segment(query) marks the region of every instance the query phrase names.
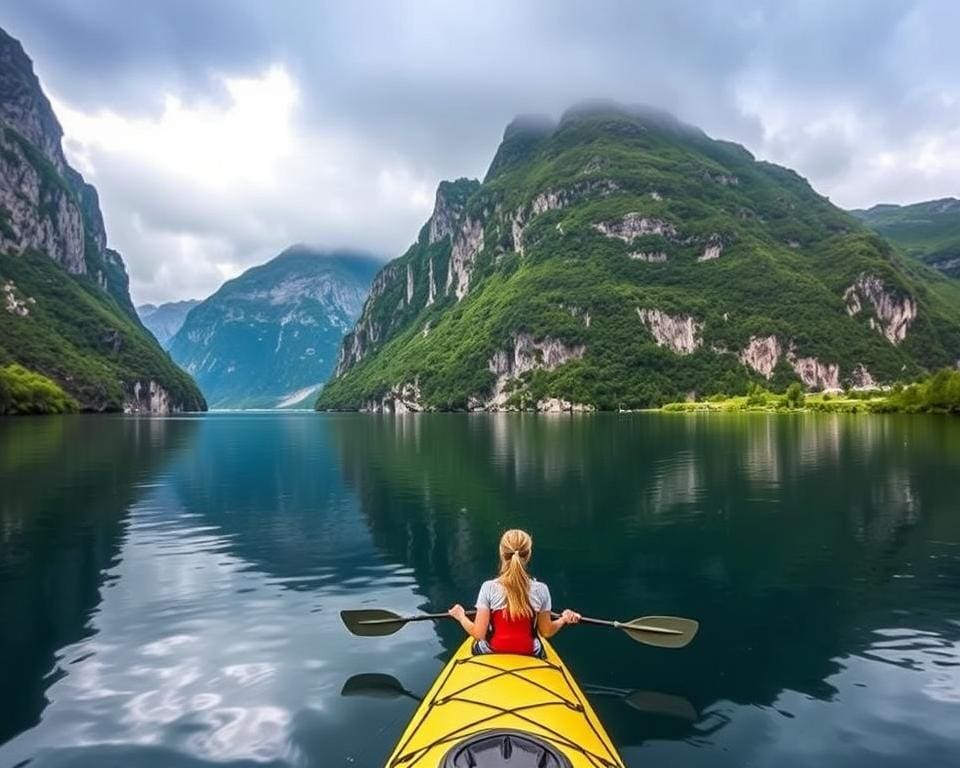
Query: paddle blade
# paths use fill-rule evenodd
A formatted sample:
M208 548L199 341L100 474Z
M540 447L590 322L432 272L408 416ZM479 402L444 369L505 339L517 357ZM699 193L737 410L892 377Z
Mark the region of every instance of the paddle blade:
M407 619L387 610L377 609L363 609L361 610L343 610L340 615L343 622L349 631L354 635L368 637L387 636L396 632L405 625Z
M345 683L340 694L345 697L356 696L391 699L407 695L406 691L398 680L390 675L379 673L364 673L351 676Z
M658 616L652 616L634 619L628 622L619 623L619 628L623 629L633 640L649 645L664 648L683 648L693 640L699 628L699 623L694 620L680 617Z
M683 697L654 691L635 690L626 695L624 699L627 704L633 708L643 712L673 717L695 723L699 718L696 710L689 700Z

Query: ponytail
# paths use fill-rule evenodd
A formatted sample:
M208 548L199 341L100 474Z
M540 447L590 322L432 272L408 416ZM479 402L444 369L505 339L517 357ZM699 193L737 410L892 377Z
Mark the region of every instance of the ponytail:
M498 581L504 588L507 603L506 614L510 619L532 617L533 613L529 598L530 583L531 579L526 569L532 550L532 538L526 532L516 529L511 529L504 533L500 542L500 572Z

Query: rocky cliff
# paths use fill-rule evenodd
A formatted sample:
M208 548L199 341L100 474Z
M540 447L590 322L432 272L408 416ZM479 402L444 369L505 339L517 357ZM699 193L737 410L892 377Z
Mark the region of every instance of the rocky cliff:
M190 378L174 365L140 323L129 296L127 275L121 256L109 248L96 191L67 163L61 148L62 130L19 42L0 30L0 284L4 293L0 310L0 363L17 362L56 381L86 409L163 413L204 408L203 398Z
M294 246L265 264L251 269L228 283L192 310L169 345L172 358L193 375L213 408L269 408L295 406L308 398L308 405L314 401L317 391L333 372L343 335L356 323L373 277L383 262L363 253L318 251L305 246ZM401 276L401 289L407 290Z
M927 283L929 273L903 260L890 245L818 194L796 172L757 160L741 146L714 139L660 111L593 103L568 111L558 123L524 117L509 126L483 183L464 180L440 185L434 212L409 250L378 273L359 321L342 345L335 378L323 390L317 408L387 411L528 408L562 410L650 406L688 396L743 392L753 381L778 388L798 380L811 390L894 382L960 359L960 311Z

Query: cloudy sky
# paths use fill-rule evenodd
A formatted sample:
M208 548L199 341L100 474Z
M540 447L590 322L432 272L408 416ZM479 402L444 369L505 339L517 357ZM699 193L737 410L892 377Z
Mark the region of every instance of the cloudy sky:
M567 0L507 0L325 3L314 0L5 0L0 25L23 42L64 126L67 156L99 189L111 243L125 255L136 302L207 296L229 277L297 242L363 248L391 258L406 248L431 210L436 183L445 178L483 175L508 120L522 111L557 115L572 103L590 96L654 104L718 137L739 141L758 156L795 168L839 205L850 207L960 195L960 3L950 0L797 0L574 2Z

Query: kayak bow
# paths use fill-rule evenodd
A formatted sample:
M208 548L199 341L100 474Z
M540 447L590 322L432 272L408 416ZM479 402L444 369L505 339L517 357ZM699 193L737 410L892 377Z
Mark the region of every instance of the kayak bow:
M464 768L481 765L487 768L534 765L544 768L622 768L623 762L583 693L551 645L544 640L545 658L508 654L471 655L472 640L467 639L449 661L421 703L387 763L387 768Z

